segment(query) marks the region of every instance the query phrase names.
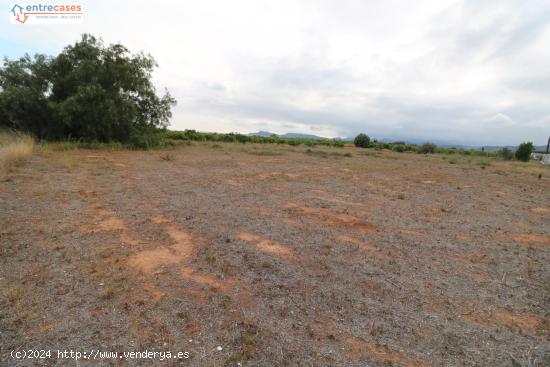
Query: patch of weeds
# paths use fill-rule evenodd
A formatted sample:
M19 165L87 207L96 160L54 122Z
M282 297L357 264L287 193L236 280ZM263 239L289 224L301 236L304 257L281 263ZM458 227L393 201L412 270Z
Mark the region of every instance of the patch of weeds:
M113 287L108 287L99 293L99 298L103 300L107 300L111 299L115 296L116 292L115 288Z
M190 141L186 140L180 140L166 139L165 144L165 146L170 147L189 146L193 145L194 144Z
M265 156L275 156L282 155L282 153L280 152L275 152L267 150L260 150L258 151L248 151L247 153L252 155Z
M305 152L305 154L312 156L315 156L323 158L327 158L328 156L327 152L315 150L309 149L308 148Z
M449 164L456 164L457 162L457 160L453 158L452 157L449 161Z
M359 154L361 155L375 157L381 157L382 155L379 151L375 151L363 150L365 151L360 151Z
M174 156L168 153L160 156L161 160L166 161L172 161L174 160Z
M15 302L19 302L23 300L25 298L26 294L26 290L25 288L21 286L16 286L18 287L11 288L7 290L4 292L4 296L7 301L11 303Z
M222 146L219 144L214 144L210 146L212 147L210 148L217 149L222 149Z
M189 320L189 314L187 310L183 309L180 309L176 314L177 317L183 320Z
M401 192L399 194L398 192L397 198L400 200L404 200L406 196L405 197L405 193Z
M235 343L240 345L240 349L236 352L233 355L230 359L230 362L239 362L249 360L256 354L257 354L259 330L255 323L250 321L241 322L245 329Z
M265 261L261 263L261 267L265 269L270 269L271 271L274 267L272 263L268 261Z
M206 258L208 262L213 263L219 260L219 253L215 250L214 249L210 249L206 251Z
M331 254L332 249L332 245L328 244L324 244L322 247L322 249L321 254L325 256L330 256Z
M227 276L233 276L237 274L237 272L238 268L226 261L221 261L221 263L220 268L223 274Z
M382 326L376 325L378 326L372 325L369 330L370 335L375 336L382 334L384 331Z
M348 157L352 157L351 153L329 152L331 153L327 152L318 150L306 149L305 154L322 158L327 158L331 157L335 158Z
M492 165L488 162L486 161L482 161L477 163L480 167L481 169L485 169L487 167Z

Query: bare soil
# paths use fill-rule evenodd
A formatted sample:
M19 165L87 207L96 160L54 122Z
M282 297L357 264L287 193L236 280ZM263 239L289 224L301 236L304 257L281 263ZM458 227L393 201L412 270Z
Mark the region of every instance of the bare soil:
M313 154L302 147L196 143L190 146L155 152L87 150L37 152L28 163L5 176L0 183L0 365L76 365L71 360L11 360L8 353L15 348L132 351L189 351L190 359L154 360L79 361L79 365L293 366L550 366L550 169L534 162L527 164L464 156L450 162L444 157L347 148L311 148L328 154Z

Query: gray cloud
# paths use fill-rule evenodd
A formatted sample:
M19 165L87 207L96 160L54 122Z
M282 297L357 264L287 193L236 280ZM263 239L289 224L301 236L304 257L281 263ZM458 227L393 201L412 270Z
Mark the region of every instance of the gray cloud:
M542 145L550 133L550 68L550 5L547 1L491 0L486 1L466 0L373 1L283 0L277 2L257 0L240 0L221 2L212 0L177 2L159 0L154 7L170 9L160 17L150 16L151 3L144 0L120 0L116 7L121 10L132 4L132 16L125 19L125 27L119 27L116 12L110 11L111 1L86 1L86 20L83 25L52 29L45 33L42 27L19 29L0 24L0 32L18 44L28 45L29 51L60 48L84 31L100 35L108 42L122 42L135 51L144 50L154 55L161 67L155 74L155 83L161 88L167 87L179 102L173 117L173 128L247 132L261 128L279 133L292 131L333 136L351 136L362 131L381 138L443 140L469 144L515 144L526 139Z

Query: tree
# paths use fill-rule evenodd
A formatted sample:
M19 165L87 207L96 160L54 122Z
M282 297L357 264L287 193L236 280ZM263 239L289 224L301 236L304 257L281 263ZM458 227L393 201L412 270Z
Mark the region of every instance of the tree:
M437 148L438 147L434 144L428 142L423 144L419 147L418 152L424 154L433 154L436 152Z
M0 118L7 118L3 124L33 133L40 138L53 139L79 138L84 140L105 142L112 141L130 142L152 134L158 129L167 128L171 114L171 108L176 102L167 91L162 97L157 96L151 80L151 74L156 64L152 56L141 53L132 55L128 49L119 44L105 46L102 41L85 33L79 42L66 47L59 55L53 58L37 55L33 62L28 55L18 61L5 61L0 71Z
M515 156L517 160L526 162L530 160L531 153L533 152L534 148L532 142L524 142L519 145L515 153Z
M369 147L370 143L370 137L367 135L363 133L361 133L357 135L354 140L354 144L356 147L365 148Z

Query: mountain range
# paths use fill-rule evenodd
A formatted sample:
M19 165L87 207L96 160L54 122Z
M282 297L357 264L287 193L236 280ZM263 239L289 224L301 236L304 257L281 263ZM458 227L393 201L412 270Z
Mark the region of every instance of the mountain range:
M471 145L459 144L443 140L401 139L395 139L383 138L377 140L385 143L389 143L397 141L403 141L410 144L422 144L428 141L442 147L451 147L467 149L478 149L483 147L479 145ZM267 137L275 135L281 138L298 138L318 140L330 140L353 141L354 137L341 137L332 139L311 134L293 133L288 133L279 135L268 131L257 131L259 132L247 134L250 136L262 136ZM506 147L515 150L517 146L483 146L484 147L486 151L495 151ZM544 146L536 146L535 150L543 151L547 148Z

